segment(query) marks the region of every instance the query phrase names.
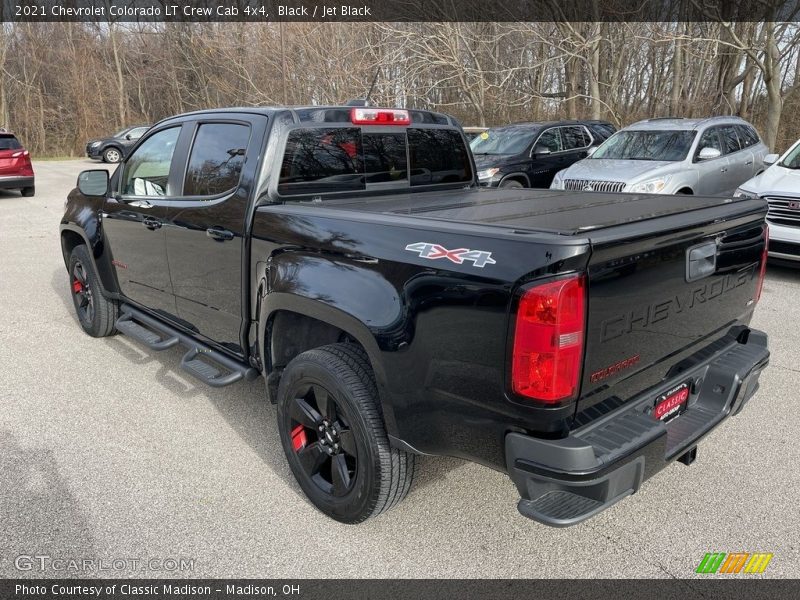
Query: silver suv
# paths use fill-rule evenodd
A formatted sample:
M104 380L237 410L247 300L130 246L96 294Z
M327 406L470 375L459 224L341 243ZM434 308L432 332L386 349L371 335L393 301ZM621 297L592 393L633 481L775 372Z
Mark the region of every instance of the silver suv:
M769 152L752 125L737 117L714 117L705 119L657 118L638 122L617 132L586 158L559 172L554 179L550 189L640 193L714 195L732 195L739 185L764 170L763 159Z

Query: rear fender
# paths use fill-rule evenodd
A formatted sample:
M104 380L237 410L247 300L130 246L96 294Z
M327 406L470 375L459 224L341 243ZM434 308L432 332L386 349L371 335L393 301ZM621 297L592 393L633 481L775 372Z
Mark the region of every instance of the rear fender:
M366 352L371 364L378 388L387 429L390 435L396 434L394 414L387 398L387 379L377 336L385 337L403 318L397 291L379 272L358 265L358 260L341 257L325 257L315 253L297 252L284 252L274 256L266 263L259 263L257 275L260 291L256 307L256 319L259 324L257 341L266 377L273 370L275 362L270 354L271 342L270 324L277 313L284 311L312 318L334 327L360 344Z

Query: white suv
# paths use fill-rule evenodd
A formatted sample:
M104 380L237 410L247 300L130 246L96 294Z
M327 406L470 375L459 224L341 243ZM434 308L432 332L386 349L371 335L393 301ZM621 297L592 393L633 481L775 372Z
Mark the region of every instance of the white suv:
M578 191L710 195L729 196L744 182L763 170L762 159L769 151L751 125L739 117L713 117L704 119L658 118L638 122L615 133L586 158L559 172L553 181L551 189Z
M767 200L769 204L767 220L769 224L769 256L775 259L793 261L800 261L800 139L783 155L772 154L765 156L764 163L770 165L765 171L742 184L734 195L738 197L759 197Z

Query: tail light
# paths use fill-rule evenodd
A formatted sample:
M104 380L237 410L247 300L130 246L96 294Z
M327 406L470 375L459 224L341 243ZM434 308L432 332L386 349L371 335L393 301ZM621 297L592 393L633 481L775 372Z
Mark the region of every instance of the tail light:
M561 404L577 398L583 356L586 301L585 276L577 275L568 278L547 282L525 290L519 302L514 333L511 382L514 393L548 404Z
M757 303L760 299L765 279L767 266L769 238L769 227L765 222L765 240L764 247L762 252L760 269L759 278L757 286L756 299Z
M411 121L408 110L373 108L353 108L351 111L351 123L359 125L409 125Z

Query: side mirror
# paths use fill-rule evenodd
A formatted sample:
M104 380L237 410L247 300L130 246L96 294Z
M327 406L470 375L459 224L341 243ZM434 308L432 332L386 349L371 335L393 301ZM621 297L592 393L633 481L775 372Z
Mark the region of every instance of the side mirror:
M715 159L721 156L721 152L719 149L708 147L704 147L700 152L698 156L699 160L708 160Z
M551 152L550 150L543 146L538 146L534 148L534 155L537 156L546 156L552 153Z
M591 146L587 151L587 158L592 156L596 151L597 150L597 146Z
M778 154L774 153L770 153L764 157L763 162L764 166L769 166L776 163L780 157Z
M130 141L132 138L131 134L129 133L125 135L125 139Z
M109 186L109 174L107 170L103 169L96 170L87 170L80 173L78 177L77 186L80 192L86 196L106 196Z

